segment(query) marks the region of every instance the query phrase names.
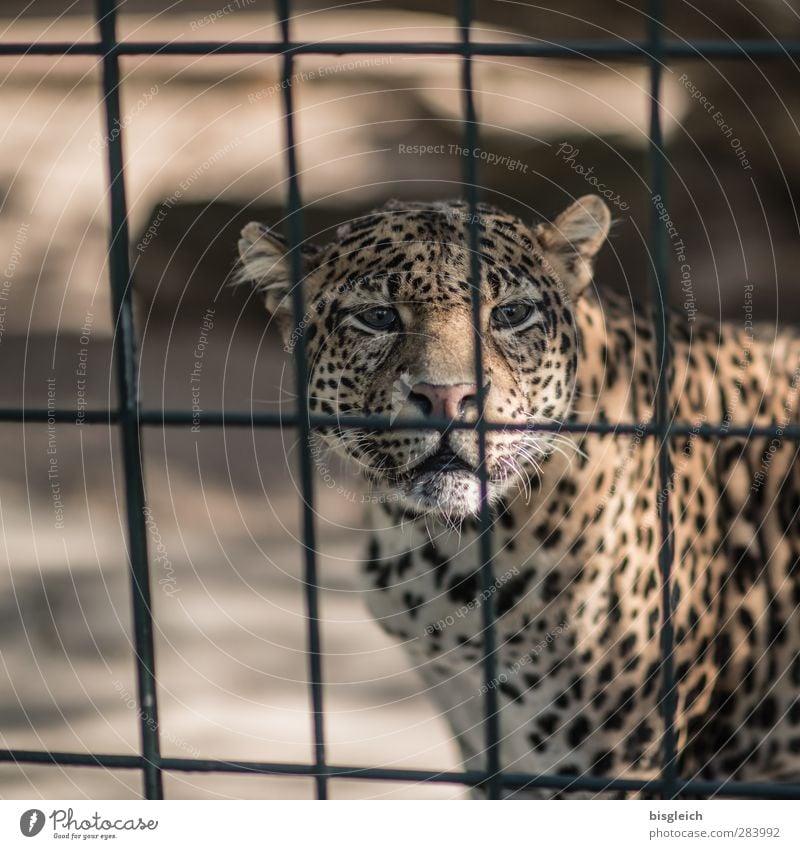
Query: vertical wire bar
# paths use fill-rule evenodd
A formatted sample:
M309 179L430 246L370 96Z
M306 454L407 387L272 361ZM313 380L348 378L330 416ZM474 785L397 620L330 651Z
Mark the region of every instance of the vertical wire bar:
M103 72L102 79L107 138L110 197L110 222L109 263L119 394L119 419L122 440L136 660L144 791L147 799L162 799L163 793L159 740L152 611L144 509L145 502L140 433L136 341L133 320L127 213L119 90L120 86L119 58L116 52L116 0L97 0L96 13L103 53Z
M496 677L496 646L491 527L487 490L485 406L486 392L483 377L483 356L481 331L480 246L477 212L478 195L477 178L477 163L471 152L477 150L478 126L474 101L470 31L473 13L471 0L459 0L459 19L462 44L465 50L462 65L462 80L464 119L464 144L468 153L464 160L465 189L469 211L469 238L470 276L474 338L474 365L476 377L478 412L478 462L480 493L479 529L479 554L481 562L481 583L485 600L482 606L484 672L487 691L485 695L486 755L488 778L488 795L490 799L500 799L502 794L502 781L499 748L500 733L497 690L493 683Z
M327 774L325 747L322 681L322 669L315 528L313 502L312 467L310 449L311 430L308 415L308 379L305 310L301 248L303 236L301 201L298 182L292 89L293 53L289 50L290 38L290 0L278 0L278 11L284 45L282 82L288 174L288 239L292 292L292 300L295 326L301 330L294 349L298 398L298 429L299 433L301 490L303 499L302 530L304 549L304 584L306 597L310 688L311 692L316 790L318 799L327 799Z
M674 557L674 540L671 516L671 493L672 467L668 430L670 413L669 386L670 352L668 329L668 309L667 236L652 198L659 195L664 202L666 188L660 100L663 59L663 0L649 0L649 20L648 27L651 109L648 159L651 173L652 191L650 207L650 243L653 254L653 274L656 320L656 357L659 369L655 405L655 419L658 443L657 450L660 491L666 495L659 509L660 528L659 569L661 580L662 620L660 630L660 643L662 660L661 707L664 723L662 743L662 777L664 784L662 795L666 798L674 798L677 792L677 768L675 722L677 707L674 654L674 628L671 589L671 573Z

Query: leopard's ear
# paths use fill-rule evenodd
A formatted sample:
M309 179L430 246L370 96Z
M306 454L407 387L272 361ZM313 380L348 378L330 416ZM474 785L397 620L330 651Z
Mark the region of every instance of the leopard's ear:
M267 310L274 315L283 332L290 324L293 310L291 290L292 286L291 265L287 243L279 234L259 222L250 222L242 230L238 244L240 263L234 279L237 283L249 282L264 296ZM305 277L313 268L322 249L314 246L302 246L302 272Z
M611 225L611 215L605 202L598 195L587 195L578 199L556 218L552 224L539 224L534 231L544 258L551 266L558 278L563 284L571 297L577 298L591 281L593 270L593 259L605 241Z

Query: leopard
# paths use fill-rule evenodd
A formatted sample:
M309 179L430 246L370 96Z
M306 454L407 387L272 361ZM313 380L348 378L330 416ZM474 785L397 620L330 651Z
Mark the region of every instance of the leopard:
M714 782L712 795L737 782L800 782L800 468L797 443L800 337L797 328L750 321L720 321L677 307L646 305L595 282L594 263L614 224L602 198L589 195L576 199L558 216L529 221L490 205L459 200L395 201L343 223L327 243L291 248L277 230L252 221L240 232L238 275L251 284L290 349L302 335L308 364L307 413L331 422L313 429L312 444L355 465L369 489L361 588L371 616L403 649L454 737L465 771L491 776L487 745L488 723L496 724L496 774L556 776L558 787L516 785L502 789L506 799L603 796L604 781L638 780L638 795L666 773L678 782ZM492 620L494 676L486 680L487 622ZM587 776L603 785L570 793L572 783ZM757 299L757 284L747 284L745 295ZM637 796L611 787L607 796ZM301 285L302 320L294 286ZM496 712L486 713L490 689Z

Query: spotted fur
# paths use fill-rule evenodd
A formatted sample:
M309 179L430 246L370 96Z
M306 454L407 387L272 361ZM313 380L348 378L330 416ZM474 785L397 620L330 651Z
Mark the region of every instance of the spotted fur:
M487 419L516 427L486 434L486 460L495 582L487 595L480 584L478 440L473 428L447 431L401 425L404 417L426 415L411 387L422 381L439 386L475 382L470 278L469 210L461 203L394 203L341 227L333 243L303 254L311 409L320 413L390 415L396 429L327 428L318 439L358 463L373 486L368 557L363 568L367 605L383 628L401 642L458 739L466 768L484 768L482 609L491 595L496 614L501 765L506 771L647 779L659 775L663 721L661 712L659 514L667 499L660 485L655 438L643 432L653 417L659 370L653 315L591 285L591 264L609 229L609 211L597 197L586 197L549 224L530 225L488 206L479 207L481 327ZM800 781L800 521L800 474L796 444L780 438L711 440L697 434L703 423L778 425L799 423L800 339L795 331L742 328L676 313L669 316L671 415L695 428L669 445L674 472L668 486L674 553L672 591L676 645L678 770L683 778ZM289 306L289 274L284 243L263 225L249 224L240 243L243 276L258 284L287 341L296 338ZM634 423L638 428L629 435L564 434L535 428L563 423ZM521 330L492 324L498 305L528 303L534 320ZM361 326L359 317L391 306L398 325L378 332ZM464 422L477 421L476 399L463 410Z

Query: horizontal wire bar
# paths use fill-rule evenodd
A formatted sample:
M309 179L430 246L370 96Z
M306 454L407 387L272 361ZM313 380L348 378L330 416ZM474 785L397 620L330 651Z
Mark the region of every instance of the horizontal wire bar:
M610 778L591 776L538 775L518 773L504 773L499 777L504 787L513 788L537 787L578 791L660 792L663 783L660 779L646 780ZM483 770L450 771L329 765L322 770L327 778L387 781L444 783L477 786L487 782L490 776ZM157 765L161 770L179 772L234 773L315 777L320 773L315 765L278 762L160 757ZM67 767L98 767L110 769L141 769L144 761L140 756L18 750L0 750L0 763L35 764L49 764ZM733 782L692 779L678 781L679 793L785 799L800 799L800 784L768 782Z
M695 425L687 422L677 422L665 428L660 428L654 423L626 423L612 424L604 422L582 423L577 422L524 424L485 421L484 426L487 431L513 432L518 431L577 433L677 437L694 435L703 438L783 438L789 441L800 441L800 425L793 424L785 425L734 426L723 423ZM279 413L258 413L238 410L226 411L221 410L194 412L179 410L140 410L139 421L143 426L219 426L296 427L300 418L295 412ZM475 428L475 423L454 421L434 417L426 418L391 419L385 416L367 415L338 416L323 414L310 414L307 418L312 428L333 427L368 427L395 431L411 428L446 430L469 430ZM50 421L77 424L78 415L75 410L36 408L0 408L0 423L38 423ZM82 424L114 424L118 422L118 412L113 410L86 410L79 417Z
M84 410L79 413L75 409L15 408L0 408L0 422L31 422L31 423L52 421L61 423L116 424L120 421L119 410Z
M358 54L488 56L558 58L649 59L649 43L642 41L575 40L556 43L543 42L517 43L473 42L467 47L457 42L360 42L334 41L289 43L288 50L293 54L327 55ZM800 58L800 41L777 41L752 39L737 42L720 40L666 41L660 54L665 58L710 58L727 59L785 57ZM238 41L234 42L144 42L131 41L120 43L113 48L112 55L222 55L281 54L287 49L283 42ZM0 55L10 56L73 55L104 56L103 46L95 42L10 42L0 44Z
M65 766L82 766L127 769L142 769L143 765L141 755L123 755L84 753L58 752L31 750L0 749L0 763L35 764L40 764L44 763Z

